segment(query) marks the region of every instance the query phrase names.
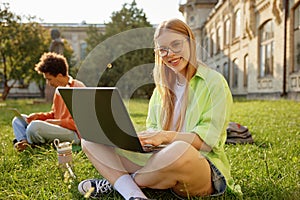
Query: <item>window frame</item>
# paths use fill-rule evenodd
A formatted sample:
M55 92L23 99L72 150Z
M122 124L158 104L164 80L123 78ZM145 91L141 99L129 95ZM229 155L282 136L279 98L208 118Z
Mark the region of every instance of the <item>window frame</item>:
M231 76L232 82L232 88L238 88L238 79L239 75L238 77L239 69L239 60L240 59L237 58L233 59L232 64L232 78Z
M293 28L293 45L292 43L293 49L293 60L292 71L293 73L300 72L300 3L298 3L293 10L293 17L294 23L292 24Z
M248 76L249 60L249 56L247 53L244 57L244 65L243 80L243 84L244 88L247 88L248 86Z
M259 31L259 62L258 67L259 65L258 77L260 78L269 77L273 77L274 67L274 41L275 43L274 36L274 23L272 19L271 19L269 20L268 20L260 26ZM270 24L271 34L267 33L266 29L267 29L269 24Z
M224 46L226 46L230 45L230 33L231 23L230 18L229 18L225 20L224 25Z
M234 14L234 26L233 35L235 41L237 39L240 38L241 34L241 9L237 9Z

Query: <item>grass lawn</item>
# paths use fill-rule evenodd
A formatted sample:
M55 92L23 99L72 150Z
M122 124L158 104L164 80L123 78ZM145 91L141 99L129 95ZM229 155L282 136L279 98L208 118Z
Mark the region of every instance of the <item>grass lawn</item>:
M252 134L255 143L244 145L226 145L226 151L232 166L232 174L235 180L241 187L244 194L243 199L299 199L300 194L300 102L284 100L276 101L259 101L235 100L231 120L247 126ZM4 107L17 107L23 113L28 113L42 111L50 111L51 104L32 104L33 100L9 100L4 102L0 102L0 137L1 141L0 154L0 199L9 199L13 200L24 199L58 199L62 200L75 199L84 199L77 191L77 186L80 181L84 179L100 176L87 159L82 151L78 151L73 154L74 165L74 169L77 179L62 178L57 163L57 156L56 151L51 144L32 149L19 153L15 151L12 144L13 136L11 121L13 116L11 112L5 111ZM147 111L147 100L132 100L127 104L132 118L135 123L137 130L143 130ZM145 190L146 194L150 197L158 199L176 199L167 192L160 192L149 190ZM210 198L191 198L194 199L237 199L231 194L226 194L220 197ZM122 199L119 193L115 192L103 199Z

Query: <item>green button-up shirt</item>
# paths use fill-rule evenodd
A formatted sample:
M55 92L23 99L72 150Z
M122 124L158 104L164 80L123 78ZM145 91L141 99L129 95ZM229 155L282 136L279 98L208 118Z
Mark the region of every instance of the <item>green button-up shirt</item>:
M227 83L223 76L219 73L207 67L199 66L196 75L189 81L189 92L188 105L185 116L184 128L185 128L184 132L192 132L199 135L204 142L212 148L211 152L200 152L216 166L224 176L226 180L228 188L234 190L234 183L230 173L230 165L224 151L224 146L226 139L226 129L228 125L230 117L232 104L232 96ZM160 118L162 108L161 101L161 97L157 89L154 92L150 100L147 120L146 125L148 129L162 130L162 126Z

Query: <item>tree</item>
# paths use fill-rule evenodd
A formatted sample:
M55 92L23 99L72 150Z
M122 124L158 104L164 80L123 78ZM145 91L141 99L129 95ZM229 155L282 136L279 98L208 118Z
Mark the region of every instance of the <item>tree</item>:
M88 32L87 47L87 51L98 56L93 56L97 58L101 57L103 59L99 62L95 61L88 61L85 64L89 66L90 72L81 73L87 76L100 76L98 86L116 86L121 79L123 78L126 83L118 86L123 87L121 91L126 93L126 91L130 85L135 85L136 79L145 79L145 77L149 78L151 70L134 70L132 68L154 62L153 43L152 45L154 27L147 21L147 18L142 9L138 9L135 0L130 4L125 3L120 11L113 12L111 18L111 22L105 24L105 33L103 34L97 31L96 27L90 27ZM140 94L150 96L154 87L154 83L146 86L142 86L138 88L135 94ZM99 70L99 64L101 63L105 69L100 72L91 73L92 70ZM134 77L123 77L127 72L133 73ZM149 45L141 45L141 43L146 43ZM92 69L93 62L96 66ZM91 78L86 78L87 80L91 80Z
M9 11L9 4L3 2L0 6L0 73L0 82L3 86L2 99L6 99L11 89L15 87L27 87L31 81L36 82L40 90L41 96L44 97L45 82L44 78L34 70L35 64L38 63L40 58L43 53L49 51L49 47L51 40L49 30L45 29L42 25L34 20L37 18L30 16L25 16L23 18ZM64 41L65 48L64 49L64 56L66 57L71 68L76 63L72 62L73 51L67 41ZM23 24L23 20L28 22L24 23Z
M5 100L10 92L11 88L16 87L16 83L22 83L17 87L24 87L29 84L30 80L36 77L35 75L34 66L36 64L43 52L47 51L48 45L50 40L47 36L46 31L39 23L33 22L34 18L29 16L25 18L29 21L26 23L22 23L21 17L9 11L9 6L5 3L0 4L0 33L1 31L0 40L1 47L0 50L0 59L1 63L0 68L2 75L2 79L4 89L2 95L2 99Z

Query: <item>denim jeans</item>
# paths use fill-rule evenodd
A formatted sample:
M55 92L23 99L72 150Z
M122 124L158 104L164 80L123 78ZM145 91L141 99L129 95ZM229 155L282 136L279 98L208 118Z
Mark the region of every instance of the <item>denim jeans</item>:
M38 144L52 142L53 140L57 138L61 141L67 141L72 142L72 140L74 144L79 144L80 140L77 135L75 131L70 130L57 125L51 124L47 122L39 120L34 120L27 126L26 124L22 123L22 121L16 117L12 120L12 125L15 137L17 141L26 140L31 144ZM27 115L21 115L26 119Z
M212 173L211 175L212 177L212 181L214 188L214 193L210 196L217 196L221 195L225 192L226 188L226 182L225 178L219 170L207 159L210 165Z

